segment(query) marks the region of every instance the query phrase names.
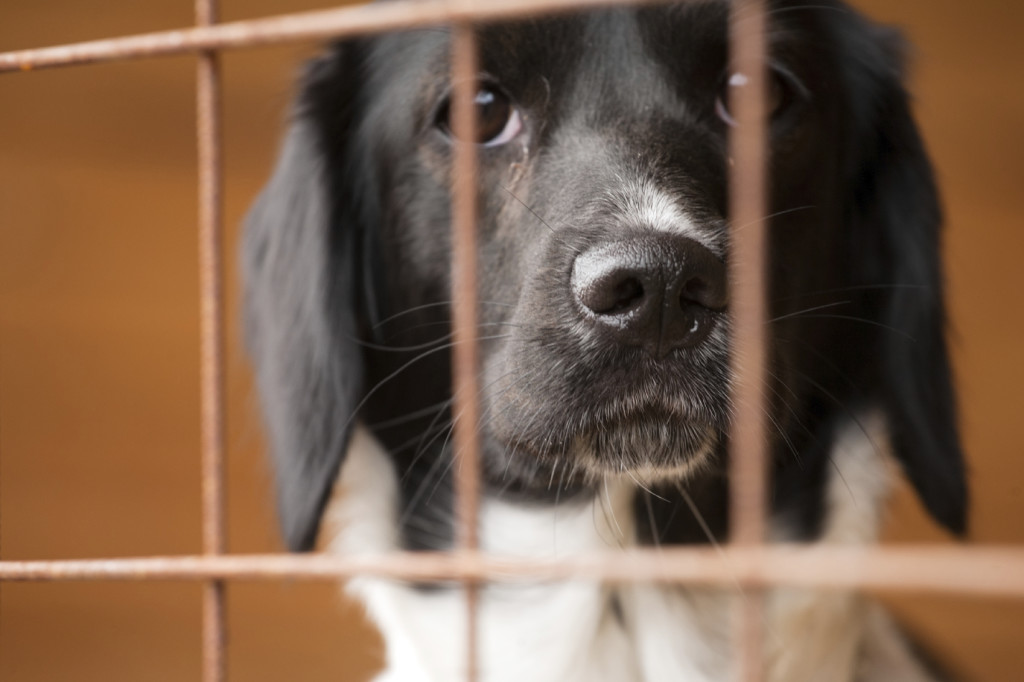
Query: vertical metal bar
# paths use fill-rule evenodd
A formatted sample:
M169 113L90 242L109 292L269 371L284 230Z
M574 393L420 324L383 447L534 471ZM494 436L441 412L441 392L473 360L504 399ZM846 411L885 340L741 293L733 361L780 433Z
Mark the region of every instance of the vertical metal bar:
M452 68L453 88L452 121L454 136L458 141L454 146L452 214L453 271L452 284L454 354L453 363L453 384L455 411L456 490L458 531L458 544L461 549L471 551L478 549L478 520L480 475L479 452L478 340L477 223L477 150L472 141L476 139L477 42L473 26L466 22L452 26ZM477 643L478 628L477 611L478 584L466 580L467 612L466 649L467 681L474 682L478 677Z
M197 71L197 120L199 224L200 366L200 396L202 483L203 550L206 555L221 555L226 549L225 494L224 371L222 213L221 182L221 114L219 57L215 50L200 52ZM224 682L226 675L225 647L226 643L225 584L224 580L211 580L203 586L202 679L206 682ZM196 24L208 27L217 21L217 0L195 0Z
M766 168L767 164L766 123L766 20L763 0L740 0L734 5L730 23L730 42L732 82L731 107L736 124L730 138L730 214L733 227L730 272L734 318L735 423L731 440L731 541L745 545L755 545L764 541L767 509L767 452L765 434L765 368L767 352L764 328L766 317ZM758 682L763 679L763 591L746 589L737 599L735 640L737 649L738 679L744 682Z

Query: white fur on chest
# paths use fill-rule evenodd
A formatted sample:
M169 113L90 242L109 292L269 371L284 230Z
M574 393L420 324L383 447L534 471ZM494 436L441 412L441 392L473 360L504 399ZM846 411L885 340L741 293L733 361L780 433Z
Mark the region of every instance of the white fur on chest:
M719 592L658 585L607 586L593 581L490 586L482 590L478 602L479 673L481 682L617 682L723 682L730 679L729 631L730 596ZM387 668L377 682L454 682L465 678L465 594L459 589L416 590L400 583L362 577L349 583L349 591L362 600L387 643ZM860 682L858 658L871 607L855 594L778 590L769 594L765 626L769 676L771 682ZM571 504L527 506L486 499L481 509L480 532L483 548L498 555L555 558L633 545L632 486L620 480L608 483L596 499ZM397 550L397 479L389 458L368 433L359 429L354 438L328 518L335 532L330 551L346 554L374 554ZM886 464L862 434L851 432L841 439L833 455L843 477L834 476L828 492L830 515L823 542L872 542L886 485Z

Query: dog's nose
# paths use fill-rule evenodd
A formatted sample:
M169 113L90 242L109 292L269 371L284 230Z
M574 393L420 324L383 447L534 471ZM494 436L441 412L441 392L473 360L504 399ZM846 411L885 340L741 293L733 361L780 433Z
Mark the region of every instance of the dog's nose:
M660 359L673 350L697 346L711 333L718 312L726 308L728 297L725 265L708 249L692 239L678 235L659 233L591 247L576 257L571 273L571 290L585 317L591 320L601 332L618 344L642 347Z

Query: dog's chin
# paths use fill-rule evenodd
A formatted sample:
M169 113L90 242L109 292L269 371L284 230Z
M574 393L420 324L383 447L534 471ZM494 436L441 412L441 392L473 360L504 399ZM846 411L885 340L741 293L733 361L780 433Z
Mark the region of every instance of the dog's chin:
M709 460L716 441L716 430L706 424L659 412L633 415L620 419L598 423L575 437L568 455L584 473L597 478L617 474L629 475L645 483L685 479Z
M505 485L513 483L524 489L559 487L569 489L587 489L611 476L626 476L644 485L685 480L710 461L717 442L719 430L705 422L697 421L659 408L585 422L567 438L559 441L536 434L531 439L521 434L512 445L499 445L495 450L504 454L492 460L493 468Z

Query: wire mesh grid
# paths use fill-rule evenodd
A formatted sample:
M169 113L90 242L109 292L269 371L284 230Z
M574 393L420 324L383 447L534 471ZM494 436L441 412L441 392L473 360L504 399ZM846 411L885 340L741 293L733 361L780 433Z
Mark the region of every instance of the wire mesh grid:
M197 133L199 168L200 358L203 556L37 561L0 561L0 581L141 580L203 580L203 680L217 682L227 679L225 589L228 580L331 579L365 575L411 580L461 580L468 596L467 680L477 680L476 595L480 584L532 579L597 579L609 582L659 581L743 589L743 598L736 600L737 679L748 682L762 679L762 589L776 585L834 589L862 588L946 592L995 597L1024 597L1024 551L1013 548L888 547L883 548L765 546L767 485L762 380L765 364L764 323L766 167L765 92L766 30L764 0L738 0L731 14L730 37L732 68L751 79L737 94L731 134L730 216L733 224L747 226L735 240L730 264L738 363L734 399L737 407L731 442L731 544L721 548L692 547L643 549L557 560L510 559L480 553L476 526L480 498L477 388L476 153L471 145L458 145L453 182L453 389L456 413L464 416L455 422L457 521L457 549L447 553L397 553L379 557L225 555L223 252L219 50L341 37L446 23L452 26L453 125L457 138L475 139L474 82L478 68L475 23L601 7L641 3L629 0L410 0L218 24L216 0L195 0L195 28L0 54L0 73L193 52L197 54Z

